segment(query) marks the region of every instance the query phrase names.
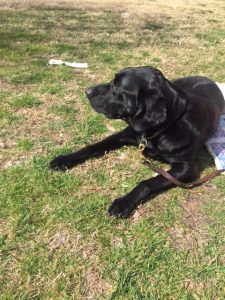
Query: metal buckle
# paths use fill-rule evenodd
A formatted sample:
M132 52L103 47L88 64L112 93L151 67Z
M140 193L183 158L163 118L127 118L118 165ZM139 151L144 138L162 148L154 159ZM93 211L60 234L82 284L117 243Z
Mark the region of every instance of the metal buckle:
M145 138L141 138L139 145L139 149L142 154L143 154L144 149L147 147L147 140Z
M148 143L147 140L148 139L142 138L141 139L139 145L143 145L144 147L145 148L146 148Z

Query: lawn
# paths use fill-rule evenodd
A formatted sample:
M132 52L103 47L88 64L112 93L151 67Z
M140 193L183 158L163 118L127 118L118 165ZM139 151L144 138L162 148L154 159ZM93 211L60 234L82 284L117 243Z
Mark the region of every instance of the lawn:
M158 68L170 79L190 75L205 75L219 82L225 82L225 2L220 0L198 1L131 0L122 2L116 1L55 1L48 5L38 0L30 1L2 1L0 5L0 127L1 206L0 215L0 299L134 299L221 300L225 298L225 177L221 176L202 186L189 190L175 188L140 206L133 216L124 220L112 218L107 215L107 208L114 199L130 191L137 182L155 175L141 161L136 148L128 147L106 154L101 158L91 160L65 173L55 172L48 169L48 163L56 155L66 153L98 140L125 126L124 122L108 120L92 110L84 94L85 87L109 80L113 77L116 71L128 66L152 65ZM52 58L89 63L89 69L75 69L64 66L49 66L47 61ZM214 170L213 160L203 148L196 158L203 175Z

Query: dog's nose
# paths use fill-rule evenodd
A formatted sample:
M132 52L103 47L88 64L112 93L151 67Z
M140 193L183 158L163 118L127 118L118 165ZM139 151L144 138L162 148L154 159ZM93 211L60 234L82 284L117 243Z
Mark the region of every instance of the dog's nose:
M92 93L93 89L90 87L86 89L85 92L87 96L88 96Z

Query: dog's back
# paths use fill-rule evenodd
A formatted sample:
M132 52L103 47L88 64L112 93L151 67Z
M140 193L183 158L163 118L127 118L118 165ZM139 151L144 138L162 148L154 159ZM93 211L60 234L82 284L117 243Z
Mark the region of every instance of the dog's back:
M218 126L219 122L221 116L224 111L225 105L224 97L220 89L216 83L206 77L200 76L192 76L178 79L173 81L173 84L184 91L188 99L189 105L189 119L191 119L191 123L196 125L196 129L203 134L201 134L201 141L203 142L210 138L215 131Z
M191 77L186 77L178 79L173 81L174 84L188 94L195 94L195 97L199 96L199 101L203 100L204 102L212 104L221 114L224 112L225 104L224 96L219 85L214 82L208 78L207 77L199 76L189 76ZM225 92L225 84L224 86L224 94Z

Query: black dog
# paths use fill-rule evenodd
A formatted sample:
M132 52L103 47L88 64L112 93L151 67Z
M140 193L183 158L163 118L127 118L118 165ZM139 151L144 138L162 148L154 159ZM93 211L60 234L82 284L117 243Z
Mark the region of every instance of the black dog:
M144 154L152 158L162 160L170 164L171 168L169 172L172 176L185 183L195 180L197 176L194 166L194 155L200 147L215 131L218 125L220 117L224 109L224 98L216 84L206 77L196 76L183 78L172 81L167 80L159 70L151 67L125 68L114 76L116 77L111 82L86 89L86 94L93 108L98 112L103 114L112 119L121 119L127 122L128 126L123 130L96 143L88 146L74 153L56 157L50 164L50 168L57 170L66 170L94 156L102 155L106 152L127 145L139 145L141 140L145 139L146 145ZM172 183L160 175L150 179L142 181L128 194L114 201L109 209L109 214L119 217L128 217L138 205L152 196L173 187Z

